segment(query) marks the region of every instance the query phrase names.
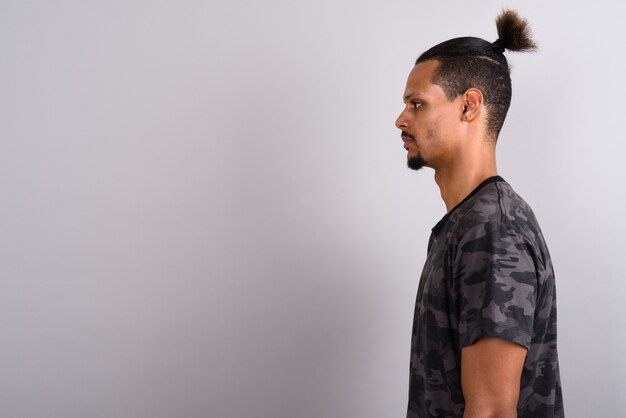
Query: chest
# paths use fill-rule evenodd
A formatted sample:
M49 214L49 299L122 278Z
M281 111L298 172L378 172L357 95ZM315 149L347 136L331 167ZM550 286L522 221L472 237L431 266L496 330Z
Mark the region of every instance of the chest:
M450 314L453 314L455 304L453 298L452 279L453 265L452 267L453 248L445 235L439 237L435 236L431 237L429 243L427 257L420 278L419 286L417 294L416 307L416 316L420 317L422 322L432 322L433 325L450 327Z

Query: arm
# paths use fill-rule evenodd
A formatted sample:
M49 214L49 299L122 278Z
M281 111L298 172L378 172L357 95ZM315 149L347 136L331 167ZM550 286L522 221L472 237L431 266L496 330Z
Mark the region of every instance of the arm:
M517 418L517 403L519 398L521 374L527 350L524 346L502 339L496 338L483 338L473 344L462 349L461 370L461 380L463 395L465 399L465 412L462 418Z

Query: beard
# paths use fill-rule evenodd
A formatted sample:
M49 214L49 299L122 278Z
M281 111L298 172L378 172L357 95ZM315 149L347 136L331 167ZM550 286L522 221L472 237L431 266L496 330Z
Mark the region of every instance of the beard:
M418 170L422 168L426 165L426 162L422 156L418 153L418 155L413 157L408 158L407 163L408 168L414 170ZM414 135L402 129L401 136L404 142L406 137L410 142L415 143L416 139Z
M422 168L426 165L426 162L421 155L417 155L417 156L412 157L407 160L407 164L408 168L414 170L418 170Z

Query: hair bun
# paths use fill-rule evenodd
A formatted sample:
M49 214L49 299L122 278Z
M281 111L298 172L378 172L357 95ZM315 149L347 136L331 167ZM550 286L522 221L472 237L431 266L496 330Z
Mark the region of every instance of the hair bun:
M505 48L512 51L533 51L537 49L537 45L532 38L529 25L525 19L519 16L515 10L507 9L501 12L496 19L496 23L499 39L492 45L504 52Z

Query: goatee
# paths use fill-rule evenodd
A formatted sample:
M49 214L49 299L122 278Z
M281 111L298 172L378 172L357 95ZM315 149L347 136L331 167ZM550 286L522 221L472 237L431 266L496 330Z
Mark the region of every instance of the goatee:
M414 170L418 170L424 167L426 163L422 156L418 155L419 156L412 157L407 160L407 164L408 168Z

